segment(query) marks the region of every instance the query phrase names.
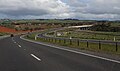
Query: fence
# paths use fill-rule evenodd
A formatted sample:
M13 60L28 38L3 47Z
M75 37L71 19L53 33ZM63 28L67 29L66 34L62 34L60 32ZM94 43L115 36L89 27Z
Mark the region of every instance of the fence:
M116 52L120 52L120 42L107 41L97 40L89 40L75 39L64 38L52 37L47 37L42 35L42 37L41 35L37 36L36 40L37 39L38 40L47 41L48 42L60 44L70 46L82 48L91 49L103 50L107 51Z

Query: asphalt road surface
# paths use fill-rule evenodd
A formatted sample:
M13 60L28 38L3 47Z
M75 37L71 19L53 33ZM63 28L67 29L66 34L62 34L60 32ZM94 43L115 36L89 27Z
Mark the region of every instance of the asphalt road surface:
M18 36L12 38L10 37L3 39L0 40L0 71L120 71L120 63L118 62L111 61L98 58L76 53L68 51L55 48L47 46L34 43L23 40Z

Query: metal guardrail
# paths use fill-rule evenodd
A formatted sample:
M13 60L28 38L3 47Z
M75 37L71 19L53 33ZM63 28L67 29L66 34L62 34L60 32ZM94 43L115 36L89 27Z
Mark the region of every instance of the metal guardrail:
M119 47L120 49L120 42L111 41L101 40L94 40L88 39L90 40L86 39L82 39L72 38L64 38L56 37L48 36L44 35L47 33L43 33L41 34L40 34L35 37L40 38L41 38L45 40L47 40L53 42L59 41L59 44L62 40L64 43L68 43L69 41L69 45L71 45L76 42L77 45L79 46L81 42L85 42L86 44L85 43L86 47L90 48L89 47L91 42L92 43L98 44L98 48L101 49L103 44L106 44L113 45L115 48L116 53L118 50Z
M118 43L120 46L120 42L119 41L115 41L105 40L99 40L87 39L80 39L76 38L72 38L70 39L73 40L78 40L82 42L86 42L87 41L93 43L91 42L95 43L102 42L100 43L109 44ZM64 38L62 37L63 38L59 37L47 36L46 37L45 33L41 33L43 34L39 34L38 37L50 38L61 39L65 40L63 39L68 40L71 38Z

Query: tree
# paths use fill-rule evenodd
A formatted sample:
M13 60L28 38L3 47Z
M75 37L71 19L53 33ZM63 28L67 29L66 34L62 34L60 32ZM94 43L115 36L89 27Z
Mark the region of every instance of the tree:
M101 24L96 24L91 27L91 30L96 31L110 31L111 27L110 29L111 25L108 23L99 23Z

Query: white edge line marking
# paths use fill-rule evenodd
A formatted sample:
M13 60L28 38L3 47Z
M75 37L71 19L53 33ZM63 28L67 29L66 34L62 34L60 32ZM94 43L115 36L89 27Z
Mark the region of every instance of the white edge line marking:
M21 45L17 45L20 47L21 47Z
M84 55L92 57L97 58L104 60L110 61L115 63L119 63L120 65L120 61L115 60L103 57L94 55L81 52L79 52L77 51L64 48L62 48L50 45L46 44L33 41L26 39L25 39L21 37L20 38L26 41L33 42L34 43L43 45L55 48L67 51L75 53Z
M39 61L40 61L42 60L33 54L30 55Z

